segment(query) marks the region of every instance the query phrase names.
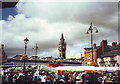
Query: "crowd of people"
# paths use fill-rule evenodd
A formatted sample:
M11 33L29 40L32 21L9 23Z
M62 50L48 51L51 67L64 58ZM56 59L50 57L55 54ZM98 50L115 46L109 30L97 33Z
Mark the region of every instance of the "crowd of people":
M4 73L4 75L2 77L2 84L120 84L120 71L116 71L111 73L111 75L106 72L102 73L97 71L72 71L74 72L70 71L58 71L58 73L46 71L23 71L25 72L19 71L21 72L8 72ZM113 82L110 82L111 81Z

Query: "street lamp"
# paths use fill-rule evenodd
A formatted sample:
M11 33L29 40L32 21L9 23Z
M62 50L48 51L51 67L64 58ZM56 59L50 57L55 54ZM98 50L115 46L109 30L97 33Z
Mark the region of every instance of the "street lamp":
M27 37L24 39L25 47L25 54L23 59L24 63L24 65L23 72L25 69L25 63L27 59L26 48L27 50L27 45L29 41Z
M96 27L92 27L92 21L91 24L89 28L86 33L86 34L90 34L88 33L92 34L90 35L91 39L91 46L92 54L91 59L93 60L91 60L94 64L93 59L93 31L94 29L96 33L98 33L98 29Z
M36 62L37 54L37 50L39 49L37 45L37 42L35 48L32 49L35 49L35 64L36 66Z

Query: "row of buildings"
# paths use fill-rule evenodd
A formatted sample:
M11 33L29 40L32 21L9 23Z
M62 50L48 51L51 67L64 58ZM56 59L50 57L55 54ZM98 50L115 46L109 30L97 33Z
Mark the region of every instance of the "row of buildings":
M108 45L108 44L107 40L103 40L99 43L101 44L97 46L96 43L93 44L93 48L84 48L84 61L83 58L81 59L82 65L87 66L95 65L98 66L108 66L106 67L111 66L111 67L114 66L119 66L120 62L120 43L114 42L112 42L112 45ZM59 56L65 59L66 57L66 45L63 34L62 34L59 44L58 48L59 50Z
M92 49L90 48L84 48L84 65L87 66L91 65L92 63L96 65L103 66L119 66L120 62L120 42L119 44L116 42L112 42L112 45L108 45L108 44L107 40L103 40L101 41L99 46L96 46L96 44L93 44L93 58L92 55Z
M108 45L108 44L107 40L102 40L98 46L94 43L93 45L93 49L91 48L84 48L84 54L82 57L81 55L79 59L74 58L68 59L66 59L66 43L62 32L61 36L60 41L58 45L59 55L60 56L55 58L51 57L47 57L41 58L37 57L36 59L36 56L30 56L29 55L28 60L37 60L35 61L44 60L48 60L52 62L79 62L78 64L86 66L93 66L91 65L100 66L119 66L120 62L120 43L114 42L113 41L111 45ZM3 63L7 61L7 59L8 59L4 49L4 45L2 43L1 47L0 52L1 55L0 55L2 58L1 62L3 62ZM21 60L22 56L23 55L17 55L11 58L12 59Z

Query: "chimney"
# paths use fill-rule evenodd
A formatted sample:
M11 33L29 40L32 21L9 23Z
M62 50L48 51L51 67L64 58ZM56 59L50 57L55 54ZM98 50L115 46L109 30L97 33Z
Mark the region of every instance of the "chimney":
M117 46L117 42L112 42L112 46Z
M107 40L102 40L102 43L101 41L100 46L102 46L102 53L105 54L103 53L109 51L109 48L107 44Z
M96 47L96 43L94 43L93 46L94 49Z

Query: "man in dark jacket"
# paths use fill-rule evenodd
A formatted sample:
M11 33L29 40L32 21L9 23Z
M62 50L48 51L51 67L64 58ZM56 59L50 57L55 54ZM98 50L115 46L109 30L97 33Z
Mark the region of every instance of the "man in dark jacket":
M96 74L93 72L90 72L86 73L85 79L85 83L83 84L98 84L98 78L97 74Z
M20 84L32 84L32 80L30 76L29 76L27 72L25 72L23 77L22 78L22 83Z
M13 84L13 74L12 71L8 77L9 84Z

